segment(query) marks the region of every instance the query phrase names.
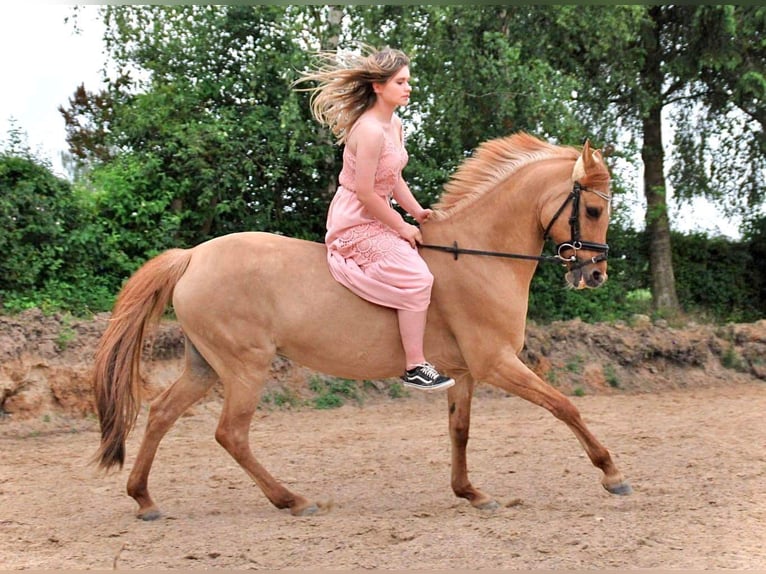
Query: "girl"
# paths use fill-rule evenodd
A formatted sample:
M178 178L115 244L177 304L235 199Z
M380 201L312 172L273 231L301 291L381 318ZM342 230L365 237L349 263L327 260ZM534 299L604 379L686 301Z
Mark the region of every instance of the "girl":
M362 55L349 55L341 62L334 53L320 53L322 64L316 69L305 74L296 82L315 81L318 85L312 89L311 107L314 117L322 124L328 126L345 147L338 188L329 208L325 241L330 271L336 280L364 299L397 310L399 328L406 361L403 381L405 385L426 390L446 388L454 385L454 380L441 374L424 357L423 342L433 277L417 250L422 238L419 228L406 222L391 204L392 198L420 224L433 213L418 203L401 175L409 157L404 147L402 122L394 113L397 107L407 105L411 93L409 59L402 51L387 48L379 51L367 49Z

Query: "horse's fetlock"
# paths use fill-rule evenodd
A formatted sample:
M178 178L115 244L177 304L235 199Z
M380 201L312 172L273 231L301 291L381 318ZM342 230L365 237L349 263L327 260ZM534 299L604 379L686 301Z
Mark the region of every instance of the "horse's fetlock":
M142 497L145 497L147 493L147 489L145 485L135 484L129 482L126 488L127 494L134 499L138 499Z
M457 497L466 499L472 501L476 498L477 492L471 484L463 484L465 483L459 485L455 484L452 485L452 489L454 493Z

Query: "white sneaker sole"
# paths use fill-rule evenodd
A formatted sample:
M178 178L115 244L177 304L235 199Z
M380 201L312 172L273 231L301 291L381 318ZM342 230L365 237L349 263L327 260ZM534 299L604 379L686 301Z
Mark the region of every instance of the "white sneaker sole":
M424 391L428 392L440 390L452 387L455 383L454 379L450 379L442 383L436 385L426 386L411 382L403 381L403 385L411 388L415 388Z

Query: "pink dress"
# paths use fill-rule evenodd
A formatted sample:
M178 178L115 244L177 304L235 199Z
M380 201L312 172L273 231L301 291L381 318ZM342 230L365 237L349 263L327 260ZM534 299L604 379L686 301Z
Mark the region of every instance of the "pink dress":
M433 277L417 250L390 228L373 217L359 200L355 192L356 158L346 145L343 154L343 166L339 178L339 186L329 208L325 241L330 271L336 280L359 296L371 302L391 308L412 311L423 311L429 307ZM386 134L375 176L375 192L389 200L408 160L408 155L402 141L393 140Z

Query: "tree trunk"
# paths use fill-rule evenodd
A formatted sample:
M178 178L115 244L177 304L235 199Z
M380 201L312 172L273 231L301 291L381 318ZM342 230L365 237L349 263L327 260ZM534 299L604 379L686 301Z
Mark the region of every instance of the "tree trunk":
M647 88L647 93L654 94L654 99L643 117L643 134L642 157L644 165L644 191L647 203L646 220L646 229L649 240L649 251L650 273L653 309L665 316L677 316L680 311L676 290L672 256L670 229L664 171L664 151L662 143L662 127L661 114L663 103L663 74L660 68L662 60L660 40L661 23L657 19L661 12L653 10L649 12L655 16L655 25L651 31L654 36L647 43L647 56L645 61L643 79Z
M328 6L327 21L327 29L324 38L321 39L321 49L327 51L335 51L339 48L342 29L341 25L345 12L341 6L334 5ZM331 145L327 148L333 151L325 157L325 168L330 177L325 192L328 204L336 193L338 185L337 179L340 168L333 135L329 130L325 130L327 137L327 141Z
M644 138L642 157L644 164L644 185L647 204L646 219L646 228L649 239L649 254L652 297L654 310L664 315L678 315L679 307L675 286L666 192L664 180L664 169L660 108L656 107L643 122Z

